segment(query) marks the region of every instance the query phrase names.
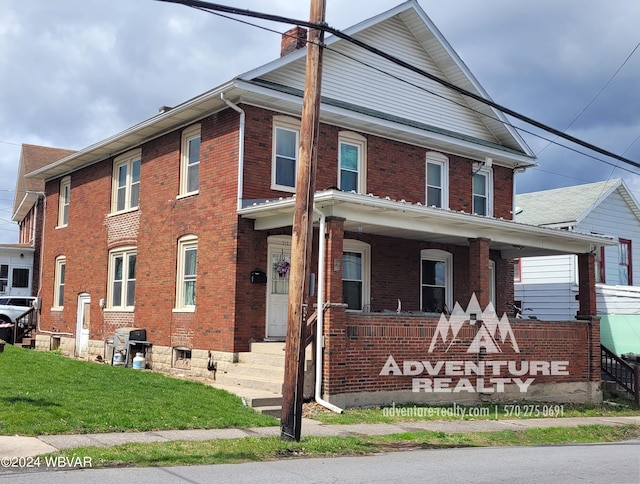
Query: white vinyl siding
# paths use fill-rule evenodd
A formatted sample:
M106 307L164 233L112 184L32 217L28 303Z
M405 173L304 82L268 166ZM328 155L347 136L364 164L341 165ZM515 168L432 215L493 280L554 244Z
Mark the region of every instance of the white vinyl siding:
M415 73L402 69L400 75L396 65L346 42L331 44L340 54L327 50L323 59L323 76L322 93L325 97L444 129L496 143L496 138L477 114L464 107L469 105L469 101L438 83ZM358 33L358 39L371 44L384 51L437 76L472 89L467 78L457 69L447 67L447 72L443 72L441 66L451 63L446 50L441 48L438 41L433 37L422 39L422 45L399 18L392 18L382 24L376 25ZM292 64L261 76L266 80L303 90L305 75L305 59L301 58ZM405 83L384 73L390 72L401 76ZM424 51L433 48L433 54ZM379 70L368 68L365 64L370 65ZM437 52L438 58L431 57Z

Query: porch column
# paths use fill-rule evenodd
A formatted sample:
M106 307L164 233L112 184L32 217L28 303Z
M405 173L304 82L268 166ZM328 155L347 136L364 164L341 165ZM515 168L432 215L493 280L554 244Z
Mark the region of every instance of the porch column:
M346 319L346 305L342 304L342 278L343 270L342 265L344 230L344 218L336 217L326 217L326 233L319 236L326 236L325 298L326 308L324 314L324 342L323 385L322 392L325 398L332 403L339 406L343 405L340 395L344 393L346 377L346 344L347 340Z
M582 254L578 254L578 269L579 291L579 309L577 315L578 317L585 316L595 316L597 313L596 299L595 282L595 255L592 253L586 253Z
M326 281L325 288L325 302L334 303L342 303L342 278L343 270L342 265L344 232L344 225L345 219L340 217L326 217L326 258L325 277Z
M489 247L490 239L484 238L469 239L469 296L475 293L481 308L484 310L489 303L490 299L489 260Z

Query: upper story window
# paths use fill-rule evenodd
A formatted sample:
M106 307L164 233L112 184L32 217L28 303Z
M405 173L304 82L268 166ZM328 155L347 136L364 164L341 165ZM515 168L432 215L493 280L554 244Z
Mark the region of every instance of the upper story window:
M287 118L274 116L273 135L272 185L272 189L291 192L295 192L295 186L297 173L299 142L299 122L291 118Z
M343 294L343 302L347 304L347 309L360 311L366 306L370 304L370 248L369 244L355 240L344 239L342 266L343 270L342 280Z
M109 309L132 310L134 306L135 297L137 253L135 247L126 247L112 250L110 254L109 263L109 280L107 300Z
M182 136L181 164L180 181L180 195L196 194L199 190L200 153L201 135L201 125L197 124L185 130Z
M59 199L58 222L58 227L68 226L70 199L71 180L69 175L61 179L60 186Z
M366 138L355 133L347 132L341 132L339 135L339 145L338 162L339 166L338 175L338 185L341 190L351 192L362 193L366 193Z
M618 247L619 261L619 279L618 283L621 285L633 285L632 274L632 240L620 238Z
M9 265L7 264L1 264L0 267L0 293L2 293L6 292L8 286L9 272Z
M452 254L443 250L435 249L425 249L421 251L421 310L424 312L432 312L441 313L452 308L453 277Z
M478 165L474 165L473 184L473 213L476 214L486 216L492 216L493 212L493 201L492 196L493 190L492 169L483 165L478 168Z
M54 288L53 307L55 309L62 309L64 305L64 291L65 283L66 263L66 259L63 255L55 259L55 263Z
M176 293L176 309L181 310L194 311L196 303L196 286L198 245L197 236L189 235L179 239L178 244L178 255Z
M426 205L441 208L448 208L449 203L448 190L448 159L445 155L435 152L428 152L426 158Z
M114 162L113 184L112 205L112 212L120 212L135 209L139 207L140 184L141 150L136 150L117 157Z

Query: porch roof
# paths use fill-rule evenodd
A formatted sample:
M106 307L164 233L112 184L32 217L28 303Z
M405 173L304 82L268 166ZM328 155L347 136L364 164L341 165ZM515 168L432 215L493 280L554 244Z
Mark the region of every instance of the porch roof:
M315 193L314 206L326 216L345 218L344 231L366 233L401 238L466 246L471 238L485 238L490 240L490 249L501 251L502 258L509 259L521 257L587 253L594 251L597 247L617 244L612 238L603 235L585 234L524 224L517 222L444 209L369 195L343 192L333 189ZM237 212L240 216L254 220L256 230L268 230L292 225L295 202L295 196L271 200L245 201L245 206Z

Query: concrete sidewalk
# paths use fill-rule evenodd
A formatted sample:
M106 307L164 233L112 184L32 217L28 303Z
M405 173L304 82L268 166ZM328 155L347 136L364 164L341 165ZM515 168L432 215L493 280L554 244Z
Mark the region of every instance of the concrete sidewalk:
M346 436L383 435L425 430L451 433L474 432L486 432L506 430L522 430L532 428L565 427L574 427L586 425L604 425L613 426L633 424L640 425L640 416L618 417L582 417L494 420L416 421L387 424L368 424L332 425L305 418L302 424L302 436ZM49 435L37 437L11 436L0 436L0 457L28 457L81 446L110 446L128 443L145 443L175 441L179 440L196 441L250 437L280 436L280 427L264 427L262 428L238 429L177 430L142 432L65 435Z

